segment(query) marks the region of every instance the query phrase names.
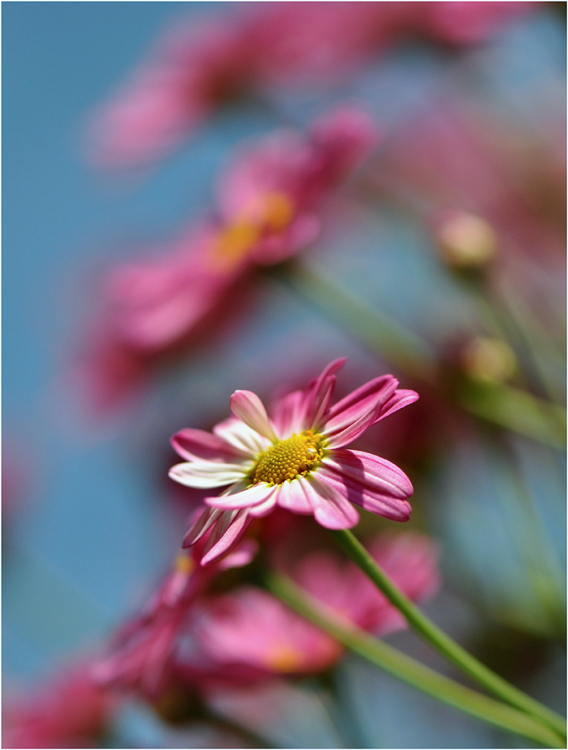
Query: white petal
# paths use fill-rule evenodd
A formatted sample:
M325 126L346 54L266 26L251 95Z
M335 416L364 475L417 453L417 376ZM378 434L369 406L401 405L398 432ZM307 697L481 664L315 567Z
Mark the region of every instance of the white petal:
M232 417L216 425L213 430L214 434L220 437L241 452L245 453L251 457L256 457L260 453L266 450L272 443L257 432L246 425L239 419Z
M224 464L209 462L188 462L176 465L170 469L169 476L176 481L190 487L203 489L219 487L234 483L242 479L252 467L247 463L246 465L236 464Z
M230 403L230 407L234 414L247 425L261 435L272 441L276 441L277 437L271 424L264 406L258 396L251 391L238 390L231 395Z

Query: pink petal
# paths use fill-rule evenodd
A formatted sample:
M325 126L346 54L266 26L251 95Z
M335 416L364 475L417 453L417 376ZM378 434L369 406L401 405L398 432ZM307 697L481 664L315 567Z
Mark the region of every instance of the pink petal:
M230 407L234 414L252 429L272 441L276 441L277 439L263 404L258 396L252 392L243 390L238 390L231 396L230 403Z
M171 444L178 454L187 460L191 461L196 460L213 460L217 459L225 463L230 463L233 458L237 455L246 455L216 435L197 429L188 428L178 431L171 439Z
M274 427L278 435L279 439L286 439L291 436L300 432L304 429L303 418L303 399L304 395L303 391L295 391L276 401L272 410Z
M273 509L276 503L278 492L278 486L274 486L272 489L273 491L264 501L248 509L250 514L252 517L263 517L269 514Z
M301 483L296 480L287 481L280 485L277 500L278 506L299 514L311 514L313 510L303 489Z
M331 362L323 371L318 378L310 382L305 390L305 428L316 426L329 405L335 384L335 378L334 373L341 368L346 361L346 358L340 358Z
M391 495L397 498L407 498L413 494L413 487L409 478L399 467L385 459L362 451L339 449L335 449L324 460L324 466L328 467L340 475L345 476L381 493Z
M184 538L182 546L186 548L192 545L200 539L211 527L218 519L223 512L222 510L215 508L206 508L192 523Z
M313 509L315 519L325 528L336 529L351 528L356 525L359 519L359 514L351 504L331 483L313 474L307 479L302 477L298 480L302 485L308 501Z
M204 502L210 506L225 509L251 508L262 503L269 498L271 494L275 491L276 487L261 482L250 487L238 492L214 497L205 497Z
M344 406L338 413L335 406L329 413L335 415L328 419L325 425L324 432L332 438L329 444L333 447L340 447L351 442L377 420L381 410L396 390L398 381L390 375L383 378L378 378L368 383L343 400Z
M342 476L322 466L318 472L325 481L335 488L337 492L345 496L350 502L360 506L371 512L394 521L403 522L409 519L411 512L410 503L406 500L397 498L387 493L382 493L372 488L346 476Z
M239 541L250 524L251 520L246 509L243 509L234 514L225 512L217 523L206 544L200 564L205 566L217 560L233 548Z
M418 400L419 398L419 394L412 390L399 389L395 393L383 406L376 421L381 420L400 409Z
M233 484L243 479L245 472L245 468L240 464L225 464L209 461L195 461L175 465L169 471L169 477L174 480L182 484L193 488L206 489Z

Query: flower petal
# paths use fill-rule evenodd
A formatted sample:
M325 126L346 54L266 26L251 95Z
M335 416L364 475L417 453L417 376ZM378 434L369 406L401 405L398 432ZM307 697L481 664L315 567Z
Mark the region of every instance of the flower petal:
M182 484L193 488L204 489L219 487L235 483L242 479L250 468L248 464L226 464L203 461L195 461L174 465L169 472L170 478Z
M184 538L182 547L186 548L191 546L201 538L213 525L219 518L223 511L216 508L206 508L201 514L194 519Z
M206 566L214 562L231 550L239 541L252 521L246 509L242 509L235 512L227 511L223 512L220 518L217 522L207 542L200 562L201 566Z
M253 430L272 441L276 441L277 438L269 419L264 406L258 396L252 392L243 390L238 390L233 393L230 400L230 407L234 414Z
M260 482L250 487L240 491L214 497L207 497L203 500L208 506L227 509L251 508L262 503L269 498L275 489L275 487L263 482Z
M311 514L313 510L309 502L300 482L296 480L287 481L280 485L277 500L278 506L299 514Z
M231 417L216 425L213 429L213 433L222 439L238 452L253 458L268 448L271 443L265 438L257 432L249 427L236 417Z
M315 519L325 528L336 529L351 528L356 525L359 519L358 512L338 489L324 478L320 479L320 471L307 478L301 477L297 480L301 483L308 501L312 507Z
M338 473L323 465L318 471L320 476L351 502L362 507L366 510L398 522L403 522L409 519L411 512L410 503L405 499L395 497L387 492L382 492L375 488L347 476Z
M398 380L391 375L387 374L376 378L364 384L349 394L334 405L329 411L329 421L335 418L360 402L381 393L387 387L389 395L396 390L396 386L398 386ZM394 380L395 387L391 388Z
M346 361L346 358L340 358L331 362L323 371L320 376L309 383L305 390L305 401L304 408L305 412L304 421L304 429L313 427L317 427L326 411L332 396L336 379L334 373L341 368Z
M395 393L398 381L391 376L384 376L366 384L343 400L344 407L338 412L335 407L329 412L335 415L328 419L324 428L324 433L330 437L330 446L335 447L341 447L348 444L354 440L379 418L380 412L384 405L391 397Z
M271 411L273 416L272 420L279 439L283 440L301 432L304 428L303 415L304 391L295 391L276 401Z
M418 400L419 398L419 394L412 390L398 389L393 395L383 406L376 421L381 420L400 409Z
M413 487L411 481L403 471L394 464L383 458L361 451L342 449L335 449L323 461L324 466L328 467L341 476L345 476L381 493L391 495L398 498L407 498L413 494Z
M215 460L225 463L229 463L237 455L249 455L229 444L220 437L205 431L191 428L187 428L179 431L171 438L171 444L178 454L189 461L202 460L206 460L210 461Z

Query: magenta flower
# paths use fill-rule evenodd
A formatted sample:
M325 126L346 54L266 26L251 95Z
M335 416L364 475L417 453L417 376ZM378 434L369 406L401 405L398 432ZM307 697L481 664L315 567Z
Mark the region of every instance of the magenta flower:
M221 179L217 217L188 229L159 257L121 264L110 271L105 283L106 305L105 317L89 337L89 345L80 374L89 384L102 407L111 404L142 381L156 361L182 346L224 312L224 305L231 300L231 294L246 278L247 271L256 264L268 265L279 262L305 249L319 234L321 226L320 214L323 202L344 179L363 163L378 141L377 129L368 116L356 108L341 107L316 121L306 133L283 129L243 151Z
M277 402L270 418L258 396L248 391L235 391L229 403L234 416L216 426L212 434L188 428L179 432L172 439L173 448L187 461L170 469L170 478L187 486L204 489L226 487L221 495L206 497L204 502L210 507L191 527L184 540L184 546L192 545L214 526L201 563L206 564L226 552L241 537L252 518L265 516L278 506L300 514L312 514L322 526L332 529L352 528L360 518L353 504L395 521L408 521L411 510L408 500L413 491L411 481L398 467L386 460L370 454L345 448L373 424L416 400L419 396L414 391L397 389L398 381L389 374L370 381L334 405L330 406L335 383L335 372L344 364L345 358L333 362L302 391L295 391Z
M279 674L309 674L331 667L344 652L341 644L294 612L268 593L252 587L244 587L225 595L205 598L194 609L189 629L194 646L188 654L180 650L181 658L177 665L180 674L191 680L197 680L199 675L204 684L223 684L223 669L230 665L233 674L240 667L242 679L254 679L254 672L247 675L244 666L257 670L256 680ZM305 590L342 616L359 626L381 636L406 626L406 622L400 613L351 561L342 561L333 553L320 551L303 557L293 576ZM381 534L372 542L368 551L412 601L423 601L436 593L440 585L435 544L425 536L413 532L399 535Z

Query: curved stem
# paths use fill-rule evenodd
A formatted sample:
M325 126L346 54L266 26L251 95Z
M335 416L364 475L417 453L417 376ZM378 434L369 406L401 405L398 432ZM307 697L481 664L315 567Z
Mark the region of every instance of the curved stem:
M442 675L356 627L320 602L316 602L288 578L280 574L268 573L265 578L266 585L273 594L361 657L425 693L468 714L507 731L523 736L548 747L566 747L562 737L533 717L466 687Z
M387 598L405 617L412 628L441 654L490 691L509 704L539 719L565 738L566 734L566 723L560 716L516 688L477 660L433 623L389 578L356 538L350 530L337 530L331 532L336 538L349 556L374 583Z

